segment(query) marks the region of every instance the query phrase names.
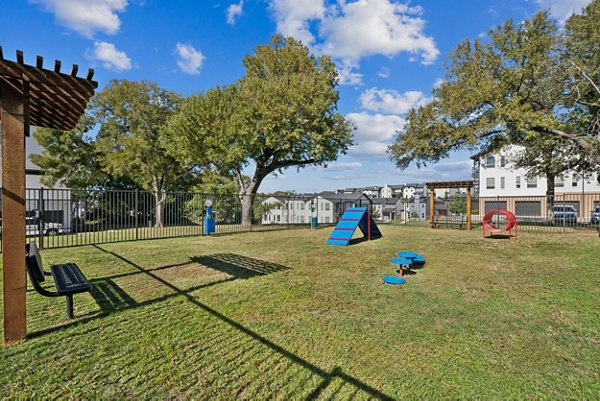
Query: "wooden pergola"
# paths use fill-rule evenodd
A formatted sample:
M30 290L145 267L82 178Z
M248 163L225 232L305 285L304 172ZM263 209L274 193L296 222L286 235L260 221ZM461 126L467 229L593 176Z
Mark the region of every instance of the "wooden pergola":
M37 56L35 66L25 64L22 50L16 52L16 61L5 60L0 45L0 121L2 128L2 249L3 272L4 338L5 343L12 343L25 338L27 332L26 317L26 290L25 245L26 241L25 228L25 136L29 135L30 125L69 131L75 128L98 84L92 79L94 72L91 68L85 78L77 78L78 66L74 64L69 74L61 73L61 62L56 59L53 70L43 69L43 57Z
M430 228L434 228L435 197L435 189L467 189L466 206L466 230L471 231L471 189L475 186L475 181L471 180L466 180L464 181L454 181L432 182L425 183L429 191L429 200L430 204L429 219L429 224Z

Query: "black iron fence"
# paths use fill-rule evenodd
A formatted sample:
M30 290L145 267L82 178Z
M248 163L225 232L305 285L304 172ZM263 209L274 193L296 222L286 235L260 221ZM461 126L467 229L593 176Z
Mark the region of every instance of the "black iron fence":
M168 192L158 207L155 193L135 190L80 190L39 188L26 190L26 234L29 239L34 239L41 248L54 248L137 240L206 235L216 235L242 232L302 228L321 225L334 225L347 207L371 204L365 196L279 195L256 195L252 204L249 223L242 224L242 202L240 196L233 194L213 194L182 192ZM214 232L210 232L207 218L214 218ZM213 216L207 216L207 203L210 199Z
M526 231L552 232L563 233L581 230L600 230L600 193L571 193L569 194L557 194L552 197L540 196L527 196L523 197L511 196L481 197L472 197L471 215L472 229L481 229L482 219L487 212L494 210L508 210L516 215L519 230ZM464 229L466 225L466 196L462 194L446 199L435 199L435 205L433 217L434 228L447 228ZM429 216L430 202L429 198L422 198L420 213L414 212L418 208L409 201L398 216L401 223L407 225L429 225ZM495 214L492 219L492 223L497 223L501 229L504 220L503 215Z

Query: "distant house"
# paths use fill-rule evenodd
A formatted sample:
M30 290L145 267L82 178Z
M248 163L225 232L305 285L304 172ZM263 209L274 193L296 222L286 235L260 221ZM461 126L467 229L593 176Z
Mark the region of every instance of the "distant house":
M380 195L381 187L379 186L372 186L368 187L362 188L361 192L371 198L378 198L382 195Z
M402 208L402 201L398 198L376 198L372 200L372 204L373 214L376 218L378 220L386 222L387 221L396 220L398 215Z
M316 217L319 224L336 224L346 208L357 206L367 206L371 204L370 198L362 193L356 193L348 194L329 192L323 192L318 194L308 194L301 196L294 197L278 196L269 196L262 201L262 206L264 210L261 220L261 224L309 224L312 217Z
M323 192L317 195L317 203L322 204L327 208L329 204L330 208L323 217L331 217L331 223L336 223L347 208L361 206L369 206L372 204L372 200L366 195L362 193L342 194L337 194L330 192Z
M380 190L380 197L385 198L399 198L403 197L403 191L404 185L391 185L385 184Z

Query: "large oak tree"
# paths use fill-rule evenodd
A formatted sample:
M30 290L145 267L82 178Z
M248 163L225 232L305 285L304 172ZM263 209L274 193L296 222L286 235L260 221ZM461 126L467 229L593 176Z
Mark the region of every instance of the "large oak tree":
M338 93L336 89L339 78L334 64L328 56L314 57L303 44L292 38L285 38L275 35L269 45L257 46L254 54L246 56L243 62L246 72L244 77L232 85L213 89L186 99L179 112L171 122L165 145L182 164L210 164L224 174L232 174L237 177L240 199L242 206L242 225L251 225L253 200L263 180L270 174L291 167L300 168L309 165L322 165L334 160L352 144L352 124L342 115L337 112ZM254 169L249 183L243 179L243 170L249 166Z
M490 31L488 40L467 40L460 44L448 60L448 68L444 83L434 90L433 101L409 112L405 129L397 137L390 149L391 157L399 168L405 168L413 161L418 165L438 161L453 151L463 149L478 151L484 154L495 150L507 143L531 144L552 137L565 140L576 145L583 158L589 160L597 169L600 164L600 127L598 123L600 94L598 90L600 58L600 26L597 22L600 15L600 0L595 0L578 16L571 17L563 30L544 11L537 14L531 19L516 24L510 20Z

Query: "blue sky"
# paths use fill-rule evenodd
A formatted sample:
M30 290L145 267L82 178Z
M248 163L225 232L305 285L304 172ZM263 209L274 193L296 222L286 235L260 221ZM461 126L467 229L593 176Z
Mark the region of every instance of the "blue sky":
M273 33L297 37L318 54L329 54L335 61L341 74L339 111L356 123L355 146L327 168L308 167L301 170L289 169L281 176L268 178L261 187L261 192L292 189L298 192L310 192L348 187L469 178L471 165L468 153L460 152L437 164L420 169L412 167L404 171L396 170L384 151L396 132L402 129L406 112L413 106L428 101L433 86L442 79L444 62L455 46L466 38L483 37L488 30L507 19L522 20L542 9L548 9L555 18L563 20L587 4L590 0L413 0L409 2L392 0L51 0L4 0L1 14L0 41L6 58L15 60L15 49L24 50L26 63L34 64L36 55L44 56L47 69L52 67L54 58L63 61L63 71L76 62L82 70L93 68L101 89L111 79L151 80L165 88L189 95L233 82L243 76L242 58L260 44L267 43Z

